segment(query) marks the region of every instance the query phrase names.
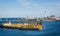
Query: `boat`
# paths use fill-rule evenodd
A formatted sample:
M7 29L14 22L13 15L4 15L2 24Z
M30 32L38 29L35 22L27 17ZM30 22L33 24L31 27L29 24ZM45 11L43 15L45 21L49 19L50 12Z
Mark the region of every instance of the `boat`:
M13 29L25 30L42 30L43 26L39 23L35 24L27 24L29 23L20 24L16 23L18 24L13 24L9 22L10 23L5 23L1 25L0 24L0 28L4 28Z

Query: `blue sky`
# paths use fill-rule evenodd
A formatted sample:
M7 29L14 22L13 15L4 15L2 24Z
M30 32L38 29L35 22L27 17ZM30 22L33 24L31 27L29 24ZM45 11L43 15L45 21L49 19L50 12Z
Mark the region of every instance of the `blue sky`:
M34 17L44 17L52 15L60 16L60 0L0 0L0 18L5 17L27 17L25 16ZM46 14L45 12L46 10Z

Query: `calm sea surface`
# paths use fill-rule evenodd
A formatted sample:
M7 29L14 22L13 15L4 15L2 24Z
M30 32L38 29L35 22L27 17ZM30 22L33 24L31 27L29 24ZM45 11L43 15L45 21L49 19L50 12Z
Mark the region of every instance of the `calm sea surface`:
M25 31L27 30L23 31L25 30L21 30L9 29L4 29L0 28L0 36L60 36L60 22L43 22L43 27L44 27L42 31ZM1 22L0 21L0 23L1 23Z

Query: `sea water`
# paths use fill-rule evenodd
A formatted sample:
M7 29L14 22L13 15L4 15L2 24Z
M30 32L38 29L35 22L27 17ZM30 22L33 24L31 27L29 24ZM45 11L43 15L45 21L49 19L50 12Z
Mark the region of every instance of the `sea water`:
M42 26L43 24L43 30L41 31L30 31L32 30L28 31L30 30L26 31L28 30L23 30L11 29L6 29L0 28L0 36L60 36L60 22L56 21L52 22L43 22ZM1 21L0 24L2 23Z

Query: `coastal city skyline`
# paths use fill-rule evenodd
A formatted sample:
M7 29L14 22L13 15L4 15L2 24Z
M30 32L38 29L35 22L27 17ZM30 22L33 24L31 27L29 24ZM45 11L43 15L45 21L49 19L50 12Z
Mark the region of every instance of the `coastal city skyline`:
M52 15L59 16L60 16L60 9L59 11L60 7L60 0L0 0L0 18L5 17L28 17L26 16L31 17L44 17Z

